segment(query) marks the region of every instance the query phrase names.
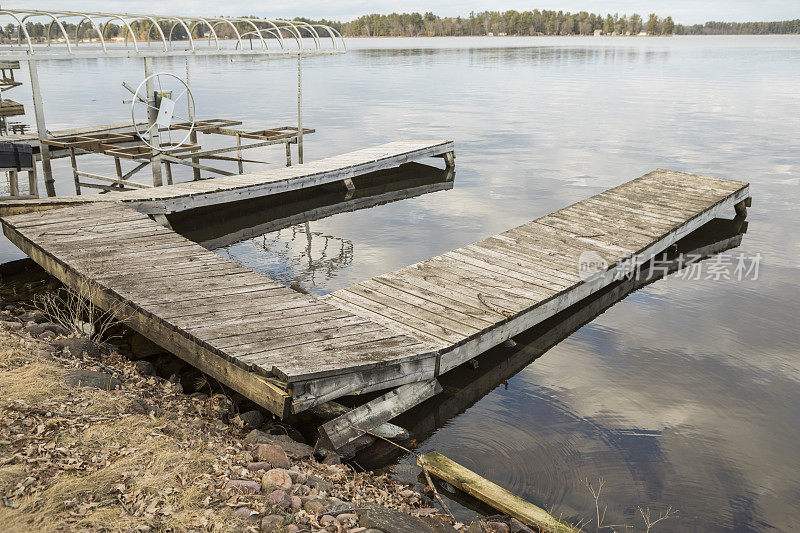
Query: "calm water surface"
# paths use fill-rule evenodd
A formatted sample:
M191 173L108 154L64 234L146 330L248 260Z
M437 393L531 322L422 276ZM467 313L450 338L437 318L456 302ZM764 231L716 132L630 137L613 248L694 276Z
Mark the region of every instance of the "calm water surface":
M659 167L750 180L754 199L748 229L737 252L763 255L757 281L681 281L669 276L632 294L507 379L492 382L420 430L422 451L435 449L571 521L593 516L595 503L581 481L605 480L600 504L609 506L607 523L641 525L636 507L651 508L655 514L673 505L681 515L662 530L756 531L800 529L800 344L799 314L800 192L800 37L647 38L369 39L349 41L348 55L304 61L305 124L319 131L306 139L307 161L399 138L450 138L457 143L455 187L369 209L340 214L224 246L218 252L253 269L322 294L495 234ZM235 117L254 127L269 127L294 121L296 79L292 62L234 62L204 58L191 64L199 117ZM49 129L128 120L121 81L138 82L143 77L138 62L101 60L44 64L40 69ZM72 192L66 162L56 163L59 194ZM414 457L400 457L392 468L400 475L410 475ZM80 164L89 171L109 170L104 161L86 157ZM0 250L6 261L22 255L5 241ZM282 165L280 148L263 152L275 167ZM162 69L183 73L183 61L163 61ZM498 365L512 354L488 353ZM29 105L23 90L17 99Z

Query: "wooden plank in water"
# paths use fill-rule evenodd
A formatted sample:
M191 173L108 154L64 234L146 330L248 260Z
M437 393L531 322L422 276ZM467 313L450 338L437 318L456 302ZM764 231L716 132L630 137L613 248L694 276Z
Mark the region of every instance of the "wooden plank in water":
M364 432L375 428L431 397L439 393L443 389L436 379L404 385L362 405L320 426L319 431L322 441L335 450L364 434Z
M574 533L578 529L558 520L544 510L530 503L437 452L430 452L418 457L418 465L437 477L505 514L517 519L529 526L538 528L545 532L566 533Z

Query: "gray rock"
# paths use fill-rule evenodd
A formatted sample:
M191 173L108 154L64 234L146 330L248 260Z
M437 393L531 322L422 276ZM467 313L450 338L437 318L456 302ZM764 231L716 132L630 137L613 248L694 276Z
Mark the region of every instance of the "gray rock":
M68 353L73 357L80 357L84 355L94 358L99 357L104 351L103 347L86 337L66 337L53 340L52 344L60 349L64 353Z
M252 410L240 414L239 417L242 421L250 427L255 428L260 428L264 421L264 415L260 411L256 410Z
M533 529L527 526L515 518L511 518L509 525L511 533L534 533Z
M325 502L321 499L312 499L305 502L303 506L304 510L308 513L312 515L317 515L326 512L326 506Z
M225 486L224 489L232 489L241 493L248 494L255 494L261 492L261 486L259 482L248 480L244 480L234 479L228 481Z
M301 498L298 496L291 496L291 508L294 510L299 510L301 509L303 504Z
M288 471L280 468L274 468L264 473L261 481L264 492L270 492L277 490L290 491L293 483Z
M272 444L257 444L253 450L253 456L260 462L267 462L271 464L273 468L288 469L291 465L291 464L284 450L279 446Z
M490 521L486 524L492 532L497 533L510 533L510 529L509 525L504 522L496 521Z
M287 456L296 459L301 459L313 457L314 450L311 446L296 441L285 435L270 435L260 430L254 429L248 433L244 440L249 444L271 444L279 446L284 449Z
M47 319L45 315L41 310L35 309L37 310L33 310L27 311L21 314L20 317L24 321L43 322Z
M308 476L306 483L307 485L317 489L319 491L331 492L332 485L328 482L315 475Z
M65 380L66 384L71 387L90 387L105 390L115 390L121 388L121 384L118 379L105 373L88 370L77 369L68 371Z
M273 491L267 495L266 500L267 503L275 506L288 509L292 507L292 498L284 491L279 489Z
M259 516L258 512L254 510L247 507L238 507L234 512L235 514L243 519L254 522L256 522L259 520Z
M157 375L155 367L151 362L144 360L139 360L134 363L135 370L141 375L148 376L153 376Z
M51 322L45 322L40 324L42 328L53 333L58 336L64 336L68 335L68 331L66 328L59 324Z
M259 462L252 462L247 464L247 469L253 472L256 472L261 470L266 471L272 469L272 465L268 462L261 461Z
M394 533L452 533L456 531L453 527L435 518L424 519L412 516L403 512L387 508L374 504L362 504L356 511L359 518L359 525L371 529L377 529Z
M280 526L283 524L284 518L283 516L275 514L271 515L268 515L263 518L261 522L261 529L262 533L270 533L275 531L279 531Z
M338 465L342 463L341 458L338 454L334 453L328 453L322 462L323 464L330 465Z
M2 320L0 324L1 325L6 328L12 330L19 330L23 328L23 324L19 322L6 320Z

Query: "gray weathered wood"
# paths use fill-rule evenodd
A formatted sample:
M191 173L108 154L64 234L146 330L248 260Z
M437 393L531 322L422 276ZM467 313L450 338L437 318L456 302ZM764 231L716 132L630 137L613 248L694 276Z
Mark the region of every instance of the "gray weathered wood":
M320 439L334 450L375 428L442 391L441 386L436 379L427 381L403 385L324 424L319 429Z

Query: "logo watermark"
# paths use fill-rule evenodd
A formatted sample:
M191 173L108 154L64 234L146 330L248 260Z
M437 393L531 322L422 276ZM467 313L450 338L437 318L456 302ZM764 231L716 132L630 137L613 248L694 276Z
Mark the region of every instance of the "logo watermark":
M600 274L608 269L609 263L601 256L597 252L591 251L582 251L578 260L578 272L579 276L583 281L587 281Z
M626 279L647 280L664 277L673 273L675 278L683 280L735 281L758 280L762 255L758 253L751 255L741 253L721 253L711 257L689 253L682 253L670 258L658 257L649 258L645 256L634 255L618 263L613 272L613 281ZM609 264L604 258L594 251L583 251L578 258L578 273L583 281L588 281L608 270Z

